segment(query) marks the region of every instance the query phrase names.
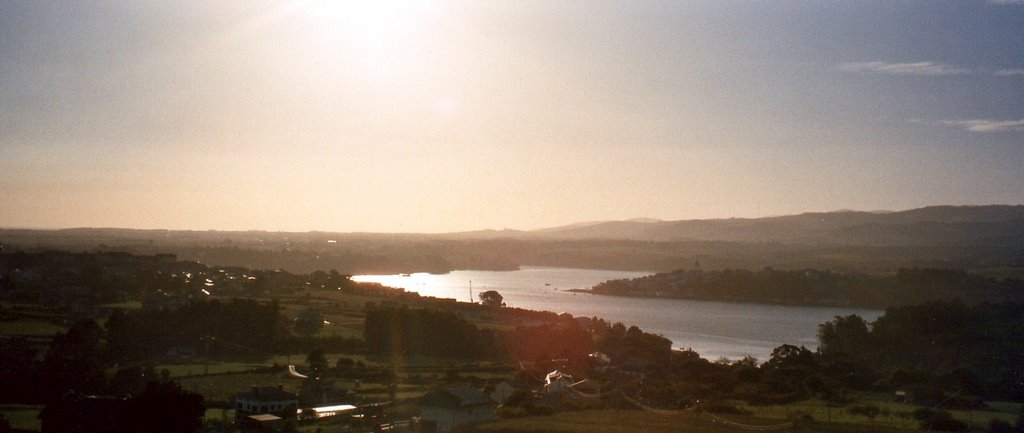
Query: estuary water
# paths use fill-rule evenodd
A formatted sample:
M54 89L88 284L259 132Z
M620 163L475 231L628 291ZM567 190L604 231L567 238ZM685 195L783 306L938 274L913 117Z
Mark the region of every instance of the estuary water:
M660 334L671 340L675 348L691 348L707 359L727 358L736 359L750 355L762 361L768 359L772 350L782 344L804 345L813 350L817 346L816 334L818 325L840 315L856 314L871 322L883 313L879 310L837 307L809 307L646 298L618 297L569 292L569 289L589 288L605 280L642 277L651 273L619 271L541 267L524 267L516 271L455 271L445 274L358 275L351 279L362 282L375 282L428 296L468 301L482 291L497 290L509 307L570 313L575 316L599 317L612 322L621 322L628 326L635 325L648 332Z

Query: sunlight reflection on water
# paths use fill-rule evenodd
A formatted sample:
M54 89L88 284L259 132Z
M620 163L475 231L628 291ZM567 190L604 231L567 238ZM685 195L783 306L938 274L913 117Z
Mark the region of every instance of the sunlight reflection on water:
M470 300L470 286L474 297L484 290L498 290L509 307L570 313L576 316L597 316L610 321L639 326L646 331L660 334L673 341L674 347L693 349L709 360L724 357L735 359L749 354L765 361L774 348L782 344L803 345L815 349L817 326L837 315L857 314L869 321L876 319L883 311L837 307L805 307L663 299L615 297L573 293L567 289L586 288L610 279L633 278L651 274L644 272L636 272L540 267L524 267L517 271L454 271L447 274L426 274L365 275L353 276L354 281L375 282L428 296L451 298L464 302Z

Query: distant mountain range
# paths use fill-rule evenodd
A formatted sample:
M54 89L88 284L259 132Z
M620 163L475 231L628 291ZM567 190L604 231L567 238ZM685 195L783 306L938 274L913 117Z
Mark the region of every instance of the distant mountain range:
M992 276L1024 278L1024 206L993 205L989 206L938 206L895 212L838 211L774 217L668 221L637 219L622 221L596 221L536 230L490 230L442 234L413 234L305 232L147 230L88 228L56 230L0 229L0 252L54 250L74 251L121 251L144 255L175 253L182 259L199 261L205 264L303 272L334 269L344 273L380 273L445 272L457 269L507 270L525 266L544 266L652 271L687 269L798 269L814 268L834 271L888 274L902 267L927 267L967 270Z
M895 212L871 211L840 211L760 218L741 218L665 221L641 218L623 221L607 221L580 223L558 227L527 231L510 230L465 232L447 235L460 238L487 238L502 237L526 239L576 239L597 240L770 242L804 244L858 245L875 246L975 244L996 245L1020 245L1024 240L1024 205L990 205L986 206L934 206Z

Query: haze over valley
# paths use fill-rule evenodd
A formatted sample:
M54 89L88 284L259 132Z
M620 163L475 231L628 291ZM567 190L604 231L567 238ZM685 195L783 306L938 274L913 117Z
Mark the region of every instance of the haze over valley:
M946 206L885 213L848 211L753 219L598 222L529 231L509 230L427 234L394 233L262 232L180 231L82 228L57 230L0 229L7 248L128 251L140 254L172 253L211 265L282 269L300 273L330 268L351 274L431 272L442 273L458 269L504 270L526 265L652 271L701 268L706 270L775 268L782 269L815 268L871 274L890 274L901 268L922 267L962 269L994 276L1020 276L1024 263L1024 206Z

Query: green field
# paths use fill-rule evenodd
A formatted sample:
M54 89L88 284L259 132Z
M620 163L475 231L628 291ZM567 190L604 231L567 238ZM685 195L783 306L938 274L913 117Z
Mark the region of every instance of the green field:
M67 327L55 324L52 322L44 320L22 318L22 319L10 321L0 321L0 335L11 336L42 337L50 337L59 332L65 332Z
M125 302L109 304L103 304L99 306L101 307L114 309L129 310L134 310L142 308L142 304L141 301L125 301Z
M808 416L816 421L825 422L859 424L870 426L877 429L902 428L914 429L920 425L912 416L913 412L923 407L912 404L895 402L883 395L877 394L863 394L858 397L858 404L874 405L880 409L881 413L873 419L860 415L850 414L845 407L829 407L821 400L810 400L783 405L759 406L741 406L756 416L780 419L790 417L799 417ZM987 431L992 420L999 419L1012 424L1016 422L1021 403L997 402L990 402L990 409L969 411L961 410L947 410L956 418L968 424L971 431Z
M713 419L710 415L685 412L675 415L663 415L634 410L601 409L571 412L562 412L547 416L505 419L474 426L467 431L497 433L625 433L696 433L735 432L744 430ZM863 425L838 423L804 422L797 421L794 425L770 431L795 433L796 432L834 433L873 432L909 432L915 430L894 427L881 429L869 429ZM751 427L777 425L786 420L733 415L723 415L719 418Z
M250 390L252 386L275 386L280 383L288 392L295 392L300 384L299 380L288 377L287 373L283 371L279 373L253 373L231 374L185 377L178 379L178 381L184 389L202 394L208 402L232 402L235 395Z
M192 363L176 364L156 365L155 370L159 372L166 368L170 373L171 377L176 378L209 374L239 373L252 371L270 366L270 364L256 363L220 362L211 362L209 363Z
M40 421L37 417L38 413L42 410L42 406L16 405L0 405L0 414L3 414L9 422L12 428L17 429L39 431L41 428Z

